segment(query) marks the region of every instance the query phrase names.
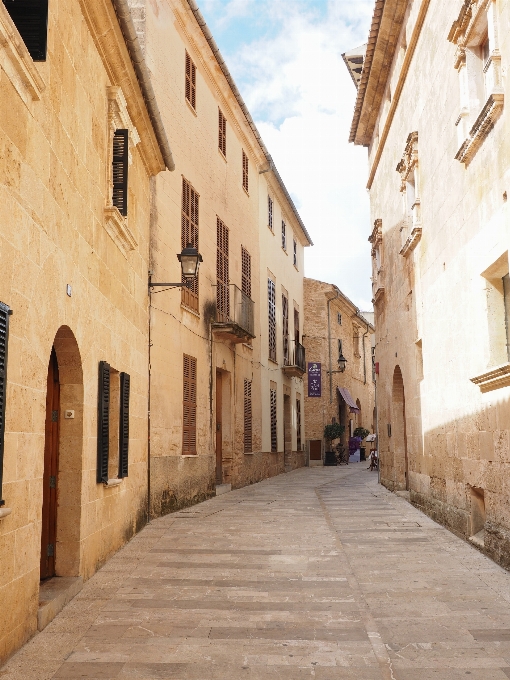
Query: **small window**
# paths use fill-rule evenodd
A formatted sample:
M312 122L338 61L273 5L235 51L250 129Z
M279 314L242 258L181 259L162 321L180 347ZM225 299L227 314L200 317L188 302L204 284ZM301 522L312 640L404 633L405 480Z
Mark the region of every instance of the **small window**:
M297 443L297 451L301 451L302 447L301 419L301 400L298 398L296 401L296 421Z
M218 109L218 123L219 145L219 149L226 159L226 119L221 110L222 109Z
M120 129L115 131L113 139L113 165L112 169L113 177L113 193L112 200L113 204L125 218L128 213L128 177L129 143L129 134L127 129Z
M223 222L217 216L217 301L216 305L217 319L220 322L227 322L230 318L230 299L229 276L229 230Z
M197 453L196 421L197 407L197 362L196 358L183 354L183 442L182 451L183 455L193 455Z
M48 8L48 0L3 0L5 6L23 41L33 61L46 61L47 51L47 30Z
M277 428L277 396L276 387L270 387L270 423L271 445L271 452L275 453L278 451Z
M297 252L297 244L296 240L293 240L293 263L296 268L298 267Z
M245 379L244 382L244 453L251 453L253 449L252 442L252 381Z
M249 172L248 157L244 151L244 149L242 153L243 175L243 187L247 193L249 190Z
M287 249L286 230L286 225L285 221L282 220L282 227L281 225L282 233L282 247L285 252Z
M273 202L272 198L268 195L268 224L269 228L273 231Z
M251 299L251 257L248 251L243 247L241 248L242 262L242 291L247 297Z
M338 339L338 361L340 361L340 359L343 355L343 344L341 339Z
M276 362L276 289L275 282L270 278L268 278L268 318L269 352L269 359Z
M339 325L342 325L342 317L341 313L338 313L337 316L337 321Z
M186 50L185 59L185 95L187 100L194 110L196 110L196 66Z

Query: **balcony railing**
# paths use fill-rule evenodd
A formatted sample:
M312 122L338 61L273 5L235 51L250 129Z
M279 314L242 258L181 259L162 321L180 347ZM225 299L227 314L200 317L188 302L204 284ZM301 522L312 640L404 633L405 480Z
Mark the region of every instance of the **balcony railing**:
M219 336L234 342L245 342L255 337L254 326L254 303L248 296L243 293L241 289L234 284L225 284L219 283L215 285L216 291L216 318L212 325L214 333Z
M284 361L283 370L286 375L297 377L301 377L306 371L305 347L298 342L289 340L284 338Z

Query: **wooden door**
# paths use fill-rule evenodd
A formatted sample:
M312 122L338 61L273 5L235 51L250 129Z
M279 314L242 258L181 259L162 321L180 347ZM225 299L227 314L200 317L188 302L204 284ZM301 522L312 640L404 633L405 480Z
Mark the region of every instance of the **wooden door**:
M45 431L45 441L43 487L42 527L41 540L41 559L40 568L42 581L55 575L56 530L57 510L57 490L58 468L59 438L60 392L58 364L54 347L51 354L48 370Z
M318 461L322 459L322 440L310 440L310 460Z
M222 391L222 376L221 372L217 372L216 375L216 483L221 484L223 481L222 458L222 402L223 398Z

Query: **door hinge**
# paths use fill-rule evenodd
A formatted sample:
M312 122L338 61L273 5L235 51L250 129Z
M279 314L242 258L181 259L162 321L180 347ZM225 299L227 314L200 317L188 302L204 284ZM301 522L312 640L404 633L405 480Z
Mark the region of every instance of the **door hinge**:
M47 557L53 557L54 555L54 545L52 544L48 544L47 549Z
M58 410L53 410L52 413L52 422L58 422Z
M57 488L56 487L56 476L50 476L49 481L49 487L53 489Z

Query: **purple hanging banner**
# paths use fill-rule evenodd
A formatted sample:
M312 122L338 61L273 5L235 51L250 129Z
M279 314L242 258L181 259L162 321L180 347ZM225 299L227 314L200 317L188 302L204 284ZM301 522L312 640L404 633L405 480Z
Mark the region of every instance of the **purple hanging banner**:
M322 385L321 376L321 363L312 362L308 362L308 397L321 397L321 389Z

